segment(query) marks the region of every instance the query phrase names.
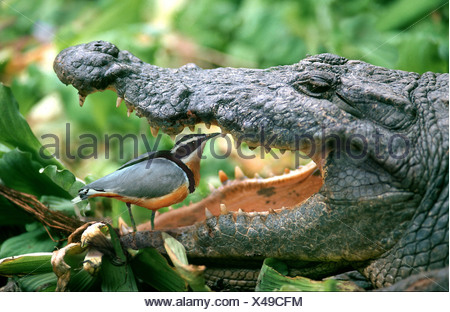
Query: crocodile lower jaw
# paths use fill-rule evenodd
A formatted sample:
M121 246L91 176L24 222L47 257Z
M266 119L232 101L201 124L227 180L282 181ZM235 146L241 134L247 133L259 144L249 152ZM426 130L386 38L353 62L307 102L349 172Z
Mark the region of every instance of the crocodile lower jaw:
M160 229L175 228L190 225L203 220L208 217L233 212L234 217L241 213L266 215L270 213L278 213L285 209L291 209L305 201L311 196L319 191L323 183L321 176L314 162L310 163L297 169L281 175L263 179L259 177L249 178L243 176L242 172L237 166L235 172L235 179L225 179L222 174L223 184L218 188L213 190L210 195L199 202L161 214L157 213L155 220L155 229ZM143 224L138 226L138 230L142 231L151 229L150 224Z

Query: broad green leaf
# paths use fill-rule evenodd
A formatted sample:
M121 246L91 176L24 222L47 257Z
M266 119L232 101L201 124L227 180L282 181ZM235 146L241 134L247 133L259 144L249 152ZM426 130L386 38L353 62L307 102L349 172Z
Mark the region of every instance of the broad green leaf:
M322 281L316 281L303 277L290 277L286 276L288 272L288 267L283 261L272 258L265 259L257 282L256 291L357 291L361 290L359 287L352 283L330 279Z
M168 263L166 259L158 252L152 248L146 248L140 250L131 263L132 268L135 276L142 280L147 284L159 291L186 291L187 287L186 283Z
M0 143L0 158L6 153L10 151L12 150L6 146L5 145Z
M49 237L42 225L41 227L8 239L1 245L0 250L0 258L2 258L24 254L36 252L48 252L53 251L57 243L53 242Z
M25 152L15 149L3 155L3 156L0 160L0 177L6 186L20 191L38 196L47 195L52 195L69 199L73 198L68 192L52 181L52 179L46 175L39 172L41 168L41 164L33 159L30 152Z
M79 180L77 180L75 176L69 170L65 169L58 169L56 166L50 165L41 170L41 173L47 176L57 185L68 192L72 197L76 197L80 188L82 188L85 184Z
M166 233L162 232L162 236L164 241L164 245L167 252L172 262L175 266L177 271L180 275L189 285L194 291L210 291L209 287L205 285L204 271L207 267L203 266L189 265L187 258L186 252L184 246L174 238Z
M82 268L71 269L71 275L70 280L68 285L68 289L71 291L85 291L94 290L91 288L95 287L95 289L97 289L97 285L99 281L98 276L93 276L91 275L86 271Z
M71 201L71 200L59 197L51 196L43 196L40 198L40 202L42 203L50 209L52 210L59 211L69 216L75 216L74 205Z
M5 258L0 260L0 275L5 276L13 276L15 275L20 276L34 274L39 274L53 272L51 262L52 252L39 252L37 253L24 254Z
M134 275L130 265L126 261L126 257L122 249L119 238L116 233L114 229L108 224L109 231L111 238L111 242L114 248L116 255L118 259L111 259L104 256L103 259L101 274L102 282L101 287L102 291L138 291ZM116 263L118 262L123 262L120 264Z
M57 280L56 275L53 272L35 275L30 275L22 277L17 277L15 278L21 290L27 292L51 292L55 291Z
M54 165L61 169L64 168L62 164L49 154L49 152L42 148L42 146L31 130L25 118L20 114L16 100L14 98L10 88L6 87L0 82L0 111L2 112L2 116L0 119L0 143L1 143L13 148L18 148L23 151L31 153L33 160L41 164L41 166Z

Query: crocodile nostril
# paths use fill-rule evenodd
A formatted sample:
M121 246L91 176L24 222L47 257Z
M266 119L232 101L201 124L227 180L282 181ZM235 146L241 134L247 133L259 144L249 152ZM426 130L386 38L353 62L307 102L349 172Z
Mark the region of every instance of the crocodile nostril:
M118 48L114 45L108 42L102 41L94 41L87 44L86 45L87 49L92 51L99 52L110 55L114 57L118 57L119 52Z

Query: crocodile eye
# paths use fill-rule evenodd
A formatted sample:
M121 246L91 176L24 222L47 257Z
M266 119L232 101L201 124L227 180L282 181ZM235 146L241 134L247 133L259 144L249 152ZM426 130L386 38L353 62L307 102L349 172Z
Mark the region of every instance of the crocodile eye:
M337 78L333 73L313 71L303 73L298 76L293 83L293 87L298 91L314 97L319 97L334 87L336 83Z

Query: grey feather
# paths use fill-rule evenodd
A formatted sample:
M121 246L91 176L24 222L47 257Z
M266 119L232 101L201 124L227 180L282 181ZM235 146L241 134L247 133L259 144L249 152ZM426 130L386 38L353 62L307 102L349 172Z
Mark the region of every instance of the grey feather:
M112 173L91 183L80 189L79 194L87 193L86 190L93 190L101 192L112 192L124 196L143 198L154 198L166 195L177 189L184 184L189 182L185 172L177 165L173 162L164 158L156 158L146 161L140 162Z

